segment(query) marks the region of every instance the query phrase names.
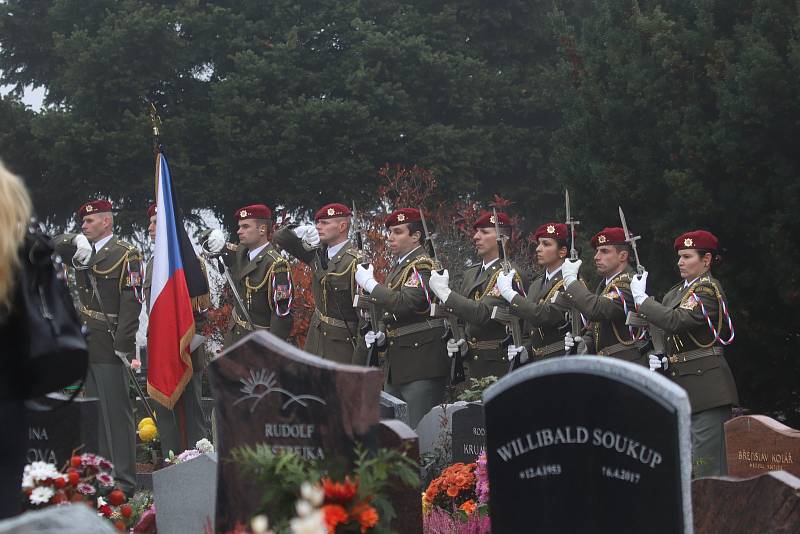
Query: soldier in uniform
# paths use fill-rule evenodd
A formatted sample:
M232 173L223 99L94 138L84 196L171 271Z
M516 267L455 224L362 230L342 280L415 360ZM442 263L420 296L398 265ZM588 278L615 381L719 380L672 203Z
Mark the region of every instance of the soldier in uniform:
M509 335L505 325L491 318L494 306L508 307L496 282L503 271L500 264L500 251L494 215L486 211L475 221L473 241L482 262L465 269L460 289L453 292L449 287L449 273L446 269L442 274L434 272L431 279L431 287L447 310L463 320L466 326L465 332L469 341L450 339L446 347L451 356L460 351L468 363L469 375L473 378L492 376L500 377L508 372L507 345ZM511 219L504 213L497 212L497 223L502 233L510 237L512 230ZM515 268L514 280L517 291L523 292L523 282Z
M355 278L357 283L379 307L385 330L371 330L364 336L368 348L373 343L385 348L386 372L385 390L390 394L403 400L408 404L410 426L414 428L422 417L434 406L442 402L449 372L449 363L446 355L445 342L446 325L443 319L429 318L430 302L429 283L433 261L426 255L422 246L423 232L419 210L412 208L402 208L391 213L386 222L389 232L388 247L397 258L383 285L374 280L372 264L366 268L360 264L356 268Z
M604 228L592 238L591 243L595 251L594 259L598 273L602 278L595 292L590 292L577 278L581 260L567 260L562 267L565 290L556 300L562 307L575 308L590 321L582 338L569 332L565 336L565 349L569 353L577 341L579 353L590 353L618 358L648 366L647 357L639 351L644 344L638 341L636 330L626 325L627 311L636 311L630 289L630 282L635 270L630 266L631 248L625 240L624 230L618 227Z
M651 336L662 336L665 343L654 342L654 346L666 348L666 355L649 355L651 369L663 369L666 375L687 391L692 409L691 431L695 477L725 475L727 471L723 424L731 417L731 406L739 403L735 382L724 355L724 346L733 342L734 332L728 312L725 294L719 281L710 274L718 248L718 239L710 232L699 230L682 234L675 240L674 247L678 255L678 266L682 280L668 291L660 304L646 293L647 272L631 281L631 290L642 317L650 323Z
M285 227L277 231L274 238L275 244L309 266L313 277L312 288L315 304L314 314L311 320L304 348L308 352L341 363L365 364L366 348L360 336L360 328L357 310L352 305L357 287L355 280L355 270L363 255L348 238L351 212L347 206L337 203L324 205L315 213L315 225L304 225L293 228Z
M90 364L85 386L86 396L99 398L99 454L111 460L114 465L114 475L120 488L130 496L136 488L135 454L135 428L132 404L129 395L129 376L126 366L129 357L134 353L136 332L138 328L142 297L141 254L134 246L113 236L112 204L106 200L95 200L82 205L77 213L82 222L81 234L68 233L55 237L56 249L66 263L72 263L76 270L75 276L80 302L79 310L83 321L89 331L89 346Z
M202 376L208 359L204 344L200 341L191 353L193 376L186 385L181 396L171 410L156 402L152 404L156 417L162 452L166 459L171 451L176 454L194 447L197 441L206 437L207 433L202 406ZM146 270L144 284L145 308L149 315L152 280L152 264ZM151 241L155 242L156 228L156 207L154 203L148 208L149 224L148 230ZM202 331L205 307L193 301L195 326L197 332ZM212 230L215 232L213 239L223 239L220 230ZM200 265L205 271L204 264L201 260Z
M566 224L552 222L541 225L534 234L534 240L538 243L536 249L537 263L545 270L531 283L526 298L513 289L513 274L499 274L497 282L501 295L511 306L511 312L525 320L525 332L529 333L532 360L537 361L551 357L564 355L564 333L568 325L565 314L568 310L555 302L555 297L564 290L564 283L561 273L562 266L568 253L568 230ZM518 357L521 364L529 360L528 347L508 345L508 356L510 360Z
M238 222L238 245L212 239L210 234L206 245L212 254L221 254L250 317L252 325L247 319L238 302L233 306L231 327L225 339L226 348L255 330L267 330L278 337L285 340L290 336L292 324L291 310L292 290L290 265L273 246L270 241L272 236L272 212L265 204L256 204L243 207L236 211L235 216Z

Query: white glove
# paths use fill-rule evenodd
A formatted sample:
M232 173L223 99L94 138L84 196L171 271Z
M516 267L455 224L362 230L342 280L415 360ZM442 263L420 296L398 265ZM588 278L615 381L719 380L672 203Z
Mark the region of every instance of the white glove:
M226 240L224 235L222 231L218 229L212 229L208 236L207 241L207 247L210 252L215 254L221 251L225 245Z
M641 305L648 297L646 290L646 285L648 274L647 270L640 275L634 275L630 283L630 288L634 301L637 306Z
M564 339L565 347L565 352L570 353L573 348L577 343L577 354L586 354L588 350L582 336L573 336L571 332L567 332Z
M667 370L669 366L669 360L665 357L660 358L654 354L650 354L649 357L649 366L651 371L662 370L660 369Z
M429 282L430 289L435 293L442 303L445 303L451 293L451 289L449 287L449 273L446 268L441 274L432 270Z
M521 346L509 345L507 352L508 360L513 361L519 354L519 362L523 364L527 362L529 358L528 352L525 346Z
M76 247L76 251L73 256L73 260L78 262L82 265L87 265L92 254L92 247L87 238L82 234L77 234L73 240L73 243Z
M513 269L507 274L500 272L497 278L496 284L502 296L507 302L511 303L515 296L518 295L517 291L513 289L513 281L515 273Z
M359 264L356 269L355 276L356 283L367 292L370 294L378 283L374 278L374 267L370 263L366 269L363 265Z
M319 246L320 242L319 233L314 225L301 225L292 230L298 238L300 238L303 242L304 248L309 250Z
M367 348L370 348L374 343L377 346L381 346L384 344L386 337L384 332L380 331L375 332L371 330L365 334L365 340Z
M567 259L562 266L562 276L564 280L564 286L567 287L573 282L577 281L578 277L579 270L582 264L582 260L573 260Z
M447 351L450 358L454 357L455 354L460 352L462 356L466 354L467 350L466 340L462 338L457 341L452 338L447 341Z

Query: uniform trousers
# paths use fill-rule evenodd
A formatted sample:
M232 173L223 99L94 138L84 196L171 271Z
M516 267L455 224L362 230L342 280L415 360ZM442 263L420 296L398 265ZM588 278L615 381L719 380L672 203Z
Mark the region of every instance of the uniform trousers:
M693 478L727 475L726 453L724 435L724 424L731 416L731 405L713 408L692 414L691 421L692 454L693 462Z
M131 400L129 394L129 373L121 362L104 364L90 363L85 385L86 396L99 398L98 431L98 454L111 461L114 465L113 475L119 488L129 495L133 495L136 487L136 464L135 459L136 431Z
M394 384L386 383L384 389L388 393L406 402L408 406L409 426L414 429L425 414L430 411L433 407L443 402L447 378L445 377L432 378L413 381L401 384Z
M207 437L204 413L202 409L202 384L203 368L198 371L195 371L172 410L168 409L157 402L151 403L157 418L156 423L161 443L162 454L167 458L171 450L176 456L185 450L194 448L197 441Z

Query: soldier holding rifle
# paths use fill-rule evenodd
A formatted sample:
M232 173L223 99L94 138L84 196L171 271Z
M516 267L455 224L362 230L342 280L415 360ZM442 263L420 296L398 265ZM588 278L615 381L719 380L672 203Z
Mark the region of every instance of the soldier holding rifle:
M449 369L445 346L446 325L442 318L429 318L431 298L429 283L433 262L422 248L423 232L420 211L414 208L403 208L393 211L385 222L389 232L388 247L397 259L387 276L385 285L375 281L373 265L357 265L355 276L357 284L369 294L368 298L378 307L385 330L375 330L374 323L364 339L368 345L374 344L385 351L386 363L385 369L386 377L385 389L388 393L405 401L408 405L410 427L415 427L424 414L443 400Z
M473 223L473 242L482 261L466 270L459 291L452 291L449 287L449 273L446 269L442 274L434 272L431 276L431 287L446 310L460 318L466 325L466 339L450 339L447 344L448 353L452 355L459 353L467 359L470 377L480 378L492 375L500 377L508 372L507 347L510 340L513 345L522 345L522 340L512 340L505 324L492 318L495 307L506 307L497 284L497 279L505 269L500 265L508 260L502 257L503 241L511 236L512 226L510 218L504 213L485 212ZM523 292L521 278L516 273L512 276L519 292ZM514 269L509 263L505 268Z
M363 253L349 237L353 213L345 204L333 203L324 206L316 212L314 218L315 224L281 228L275 233L274 240L275 244L309 266L312 274L312 289L315 305L304 348L308 352L341 363L364 364L366 349L360 335L361 327L358 314L352 305L357 289L355 278L356 265L363 260Z

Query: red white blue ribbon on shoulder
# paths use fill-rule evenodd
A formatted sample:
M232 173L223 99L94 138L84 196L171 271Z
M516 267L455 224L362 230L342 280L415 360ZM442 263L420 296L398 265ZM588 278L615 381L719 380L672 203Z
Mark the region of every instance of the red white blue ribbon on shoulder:
M291 273L287 271L288 291L289 296L285 311L281 311L279 303L278 295L276 291L276 276L272 275L272 282L273 300L275 307L276 314L280 317L285 317L290 313L293 300L293 286L291 277Z
M721 344L726 346L731 344L735 337L735 333L725 300L721 298L719 300L724 318L731 333L730 337L726 340L723 340L720 336L721 332L717 332L705 307L701 299L692 291L691 297L698 303L710 329L715 341L719 341Z

